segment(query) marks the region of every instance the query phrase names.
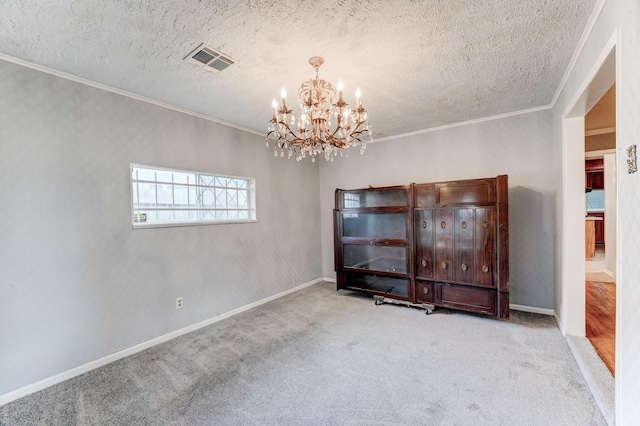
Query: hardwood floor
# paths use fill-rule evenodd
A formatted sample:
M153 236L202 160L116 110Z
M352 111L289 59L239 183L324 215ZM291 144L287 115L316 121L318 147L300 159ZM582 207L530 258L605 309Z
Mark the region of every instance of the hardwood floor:
M615 283L609 283L590 281L586 281L586 336L592 344L601 358L612 374L615 376L615 329L616 307L616 294Z

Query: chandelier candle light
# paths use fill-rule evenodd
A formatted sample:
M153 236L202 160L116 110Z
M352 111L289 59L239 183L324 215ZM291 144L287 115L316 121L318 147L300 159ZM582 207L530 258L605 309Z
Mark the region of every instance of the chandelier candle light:
M341 80L337 89L329 82L319 79L318 71L324 60L320 57L312 57L308 62L315 68L316 78L303 82L298 91L301 113L297 119L285 103L286 93L284 87L281 92L282 104L279 110L277 100L272 100L273 116L268 125L267 148L270 139L275 141L274 155L284 157L286 150L290 159L295 154L297 162L309 155L314 163L316 155L323 153L327 161L333 161L337 154L349 156L348 148L360 146L360 153L363 154L367 143L372 141L370 125L367 121L367 112L362 105L360 98L360 89L356 89L356 107L352 110L342 97L343 85ZM336 129L331 130L332 118L336 120Z

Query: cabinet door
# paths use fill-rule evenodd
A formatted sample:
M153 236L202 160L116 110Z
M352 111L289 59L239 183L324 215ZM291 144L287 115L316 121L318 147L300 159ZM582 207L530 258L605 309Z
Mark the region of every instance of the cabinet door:
M595 159L585 160L585 171L589 172L596 171L604 171L604 161L601 157L600 159Z
M446 283L435 283L435 302L437 305L455 309L460 309L490 315L496 315L497 311L497 291L493 290L462 285L458 285Z
M455 209L454 236L454 258L453 265L455 281L466 283L472 283L474 279L474 259L475 255L474 244L475 210L470 208L468 209Z
M383 207L408 206L407 187L395 187L397 188L378 189L358 190L346 191L338 190L337 206L340 210L351 209L372 208Z
M590 188L596 190L604 189L604 172L587 172L586 175L587 176L586 180L586 184L587 188Z
M364 239L395 240L407 240L407 213L343 213L341 227L343 237L360 238Z
M435 299L434 290L434 283L430 281L416 281L416 285L415 296L417 303L434 303Z
M604 174L605 173L602 172L598 173L593 173L594 177L593 178L593 189L603 190L604 188Z
M494 204L496 199L495 184L495 178L484 179L444 182L435 184L435 203L442 205L462 204L471 205L489 205Z
M434 269L434 210L415 210L415 222L414 231L416 242L416 276L420 278L433 279Z
M342 249L343 257L342 263L344 268L349 268L382 272L388 272L400 274L408 274L408 246L392 246L369 244L344 244Z
M378 294L397 298L408 299L409 293L410 280L405 278L401 278L382 276L374 274L369 274L350 272L340 272L338 275L338 287L343 288L361 291L365 291L371 294Z
M605 244L604 238L605 220L605 213L595 212L597 213L589 213L589 216L593 216L603 218L600 220L594 221L595 231L595 240L596 244Z
M476 208L475 237L475 283L484 286L495 286L494 276L495 254L495 210L492 208Z
M454 277L453 266L453 258L454 210L450 209L435 210L435 238L436 242L435 253L435 276L437 280L448 281L453 281Z
M432 183L428 184L417 184L414 186L414 190L415 208L431 208L435 207L435 185Z

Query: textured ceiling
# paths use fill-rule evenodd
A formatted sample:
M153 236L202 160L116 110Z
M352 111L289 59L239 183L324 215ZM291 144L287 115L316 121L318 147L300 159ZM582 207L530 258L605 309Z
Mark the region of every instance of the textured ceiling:
M326 59L319 76L336 84L339 78L344 81L346 100L352 102L356 86L361 87L363 104L368 109L374 139L549 105L552 101L597 0L390 0L279 1L269 0L226 1L188 0L139 0L117 1L91 0L0 0L0 53L38 64L263 133L271 114L271 101L284 85L292 95L302 81L315 75L307 60L316 54ZM235 59L236 63L220 73L209 72L182 59L203 42ZM298 108L290 96L289 104Z

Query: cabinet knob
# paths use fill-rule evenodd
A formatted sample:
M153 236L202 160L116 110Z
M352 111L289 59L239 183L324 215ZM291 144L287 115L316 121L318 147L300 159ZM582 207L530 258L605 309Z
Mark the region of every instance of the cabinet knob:
M463 221L461 224L462 229L466 229L467 228L467 224L466 221Z
M462 263L461 268L464 271L468 270L467 269L467 265L466 263Z
M422 221L421 226L423 227L421 228L426 228L426 221Z
M484 221L482 225L483 229L487 229L488 227L488 222Z
M485 274L486 273L490 270L489 269L488 265L484 264L486 265L483 265L482 270Z
M441 264L442 269L446 269L447 265L447 264L444 260Z
M423 287L423 291L425 295L428 294L428 287L424 286L426 287Z
M426 259L423 259L421 263L424 268L428 267L427 266L427 262Z
M442 221L441 224L441 228L444 229L446 228L446 222Z

